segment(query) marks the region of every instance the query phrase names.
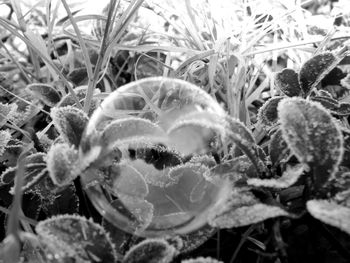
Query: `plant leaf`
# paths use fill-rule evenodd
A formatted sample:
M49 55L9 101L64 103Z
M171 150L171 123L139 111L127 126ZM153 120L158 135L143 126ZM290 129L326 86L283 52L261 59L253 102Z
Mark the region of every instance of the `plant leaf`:
M49 217L61 214L77 214L79 211L79 198L76 193L76 190L73 181L71 184L62 188L56 188L54 193L52 193L53 197L53 200L48 200L47 195L43 197L39 192L39 194L43 200L43 205L42 210L48 218ZM38 187L44 187L44 184L39 184ZM43 189L39 189L39 191L43 191Z
M62 262L116 262L117 259L115 249L106 231L99 225L83 217L74 215L60 215L39 222L35 229L37 233L42 240L49 248L49 253L53 255Z
M333 176L338 169L338 166L342 159L344 149L342 132L328 111L318 103L309 101L299 98L289 98L280 102L278 108L283 138L285 139L289 147L300 162L310 166L313 172L315 186L318 188L324 184L329 178Z
M350 235L350 208L343 206L337 204L337 203L327 200L309 200L306 205L307 205L307 209L310 214L317 219L325 223L338 228Z
M286 170L283 173L281 177L274 179L275 178L269 179L268 179L251 178L247 180L247 184L256 187L258 187L277 188L277 189L290 187L292 185L297 182L297 181L303 173L304 169L303 165L299 164L298 164L294 166L287 166Z
M319 102L326 108L329 109L332 114L339 116L345 116L350 115L350 103L344 102L340 103L336 100L332 98L328 97L320 96L316 96L311 98L313 99L311 100Z
M293 70L293 69L286 68L281 71L276 73L275 78L275 84L277 88L281 90L284 94L290 97L297 96L301 95L301 89L299 83L298 77L298 73Z
M181 235L179 236L181 239L183 244L180 253L186 253L195 249L201 245L214 235L217 230L207 224L206 225L195 231L189 233L185 235Z
M12 137L9 131L7 130L1 130L0 133L0 156L2 156L4 154L6 147L8 143Z
M141 262L160 263L170 263L175 256L177 252L175 248L162 239L147 239L132 247L126 254L122 262L125 263L137 263Z
M280 162L290 154L290 150L286 142L283 138L281 129L278 129L271 137L268 149L270 158L271 161L273 166L276 166L280 164Z
M224 228L241 227L261 222L267 219L272 218L283 216L289 216L289 213L279 207L275 206L267 205L262 203L259 203L248 206L242 206L235 209L230 210L223 214L217 217L212 218L209 222L211 226L215 227Z
M302 66L300 70L299 77L299 81L303 92L306 97L313 88L317 86L321 81L331 70L337 66L341 59L336 57L335 55L330 52L324 52L326 53L319 54L314 56L305 62Z
M315 101L319 102L323 106L328 109L330 110L334 109L339 108L340 104L338 101L330 97L324 96L316 96L311 98L314 102Z
M238 146L241 151L249 158L257 171L260 172L265 171L266 167L263 160L260 159L259 150L255 142L255 140L250 130L240 121L227 116L226 121L227 119L227 126L226 130L228 139Z
M166 139L166 135L164 131L157 125L148 120L135 117L129 117L131 118L118 119L113 121L104 128L101 135L101 145L104 151L108 152L114 148L119 144L134 142L143 142L147 141L158 142L164 142Z
M339 107L331 110L331 113L338 116L346 116L350 115L350 103L345 102L341 102L343 103L340 103Z
M17 104L13 103L11 104L6 103L6 104L0 102L0 129L8 120L12 120L16 112L18 107Z
M74 180L77 175L72 172L75 166L78 159L78 154L77 150L67 144L55 144L51 146L51 147L47 155L46 164L47 162L47 168L49 172L50 177L54 183L59 186L63 186L69 184Z
M65 141L77 147L78 147L84 130L87 123L89 119L87 115L81 110L75 107L71 106L64 106L66 107L52 108L51 111L51 116L54 124L56 128Z
M51 107L55 106L59 101L60 101L61 97L57 90L51 85L42 83L31 83L33 84L29 84L26 88L27 89L36 97L37 97L41 100L47 105Z
M276 124L277 123L278 117L277 107L279 103L284 97L280 96L275 96L266 101L259 109L257 117L259 122L266 127L270 127Z

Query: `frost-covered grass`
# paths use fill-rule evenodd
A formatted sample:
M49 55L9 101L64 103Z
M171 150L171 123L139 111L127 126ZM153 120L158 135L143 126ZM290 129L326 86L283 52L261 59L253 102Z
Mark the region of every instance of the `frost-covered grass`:
M350 55L349 50L350 16L348 1L284 1L280 0L218 1L211 0L159 1L154 0L104 1L96 8L81 1L14 1L0 1L0 226L0 262L314 262L346 262L350 257L350 124ZM188 210L165 218L173 230L155 232L146 229L154 223L152 202L145 199L154 185L146 180L166 180L169 185L180 180L187 187L185 173L201 178L193 183L188 200L201 200L210 187L200 183L225 182L225 191L221 191L215 209L208 209L200 218L206 224L191 224L199 228L175 227L175 222L186 220ZM137 99L115 102L108 122L93 114L107 96L124 85L145 78L155 76L185 80L203 90L196 98L183 97L182 93L161 94L156 88L154 94L146 90L137 92ZM101 207L91 197L91 187L116 202L126 211L128 220L141 228L127 225L120 230L109 216L101 215ZM164 187L150 193L159 193L177 208L194 207L192 203L187 206L184 198L170 197ZM157 133L172 137L172 144L158 140ZM213 100L213 107L204 108L202 98ZM153 176L140 173L144 167L148 171L163 171ZM91 123L98 123L97 132L90 132ZM207 142L201 137L210 138L210 143L197 150L198 146ZM115 183L111 178L116 169L120 172ZM136 146L149 141L154 145Z

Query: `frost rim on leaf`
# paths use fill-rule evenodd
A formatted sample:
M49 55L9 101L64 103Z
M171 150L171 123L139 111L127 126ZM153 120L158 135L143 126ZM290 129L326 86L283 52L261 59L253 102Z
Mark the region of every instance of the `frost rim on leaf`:
M308 165L314 163L314 156L309 156L309 153L301 152L295 144L295 141L290 140L289 134L292 132L286 127L289 127L288 119L291 115L290 109L295 109L298 104L303 106L305 108L318 110L325 117L329 120L328 124L333 126L335 133L338 135L336 139L338 142L340 147L336 147L330 154L331 157L337 156L337 159L332 159L333 163L329 177L331 179L338 170L338 167L342 160L344 151L344 141L341 130L339 126L335 121L328 110L323 107L320 103L306 100L301 98L293 97L295 98L287 98L281 101L278 107L278 111L279 121L281 125L282 135L283 139L287 142L288 146L301 163ZM304 118L305 113L302 113ZM293 118L296 117L294 113Z

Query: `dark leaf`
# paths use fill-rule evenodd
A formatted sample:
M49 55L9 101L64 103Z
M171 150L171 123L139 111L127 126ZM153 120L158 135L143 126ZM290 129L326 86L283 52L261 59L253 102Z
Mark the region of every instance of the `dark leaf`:
M277 107L279 103L284 97L280 96L276 96L271 98L264 103L262 107L259 108L259 111L257 117L259 122L263 125L267 127L270 127L276 124L277 124L278 118Z
M31 84L26 87L33 95L41 100L47 105L51 107L55 106L59 101L60 101L61 97L57 90L51 85L42 83L35 83Z
M301 95L301 89L299 83L298 77L298 73L293 70L294 69L285 68L280 72L276 73L275 78L275 84L277 88L281 90L284 94L290 97L297 96Z
M301 68L299 75L299 81L303 92L306 97L313 88L317 86L326 75L333 69L337 66L341 59L337 58L335 55L330 52L324 52L326 53L319 54L314 56L310 59L305 62Z
M88 116L84 112L77 108L72 106L65 106L67 107L53 108L51 110L51 116L54 124L56 128L65 141L77 147L78 147L84 130L86 125L88 121Z
M0 129L8 120L12 120L16 112L18 107L16 103L8 104L0 103Z
M141 262L156 263L170 263L176 254L177 252L175 248L167 243L165 240L159 239L147 239L132 247L126 254L122 262L125 263L137 263Z
M327 182L329 178L333 176L338 169L338 166L342 159L344 149L343 144L343 137L339 127L328 111L318 103L309 101L299 98L289 98L280 102L278 109L282 132L283 137L286 141L289 147L300 162L310 166L313 172L315 187L319 188Z
M73 183L69 184L71 185L66 186L63 188L55 190L55 192L51 193L55 196L51 199L53 200L44 199L43 202L43 211L46 215L48 217L61 214L75 214L79 212L79 199L76 193L75 187ZM43 185L40 186L43 187Z
M339 85L341 84L341 80L346 77L347 74L342 71L339 67L336 67L330 71L322 80L321 83L322 87L324 87L330 85Z
M180 253L186 253L195 249L200 246L210 238L216 233L217 229L207 224L201 228L188 234L184 235L180 235L183 244L181 250L180 248Z
M114 246L113 246L109 237L104 229L99 225L83 217L72 215L62 215L50 218L39 222L35 229L42 241L48 248L48 254L54 255L55 258L62 260L61 262L114 262L117 260Z

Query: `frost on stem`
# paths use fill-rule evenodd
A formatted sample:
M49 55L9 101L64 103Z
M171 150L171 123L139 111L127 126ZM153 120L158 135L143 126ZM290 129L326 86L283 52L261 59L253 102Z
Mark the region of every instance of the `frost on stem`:
M338 169L338 166L341 162L344 150L343 141L343 137L340 129L328 111L318 103L299 98L289 98L280 102L278 109L282 132L283 137L294 154L300 162L311 167L313 172L314 187L318 188L325 184L335 173Z

